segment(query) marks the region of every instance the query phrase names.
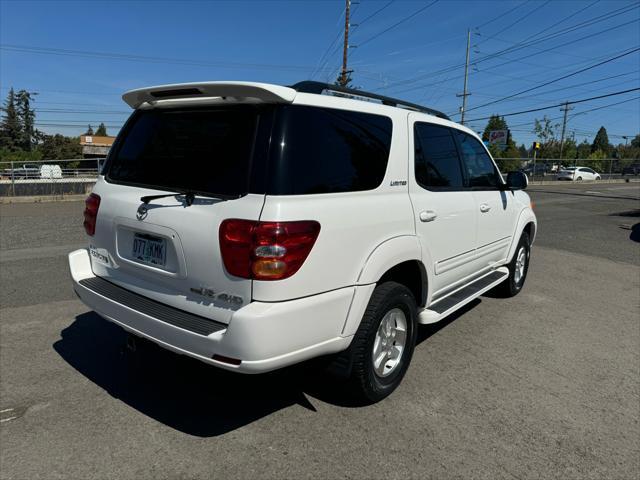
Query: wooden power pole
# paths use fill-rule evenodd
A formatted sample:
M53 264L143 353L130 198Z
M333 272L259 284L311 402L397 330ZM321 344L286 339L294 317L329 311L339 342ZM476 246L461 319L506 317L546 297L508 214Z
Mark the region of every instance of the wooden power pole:
M471 95L467 92L468 84L468 74L470 55L470 37L471 39L470 29L468 29L466 56L463 94L457 94L458 97L462 97L462 106L460 107L461 117L461 124L464 125L465 114L466 108L466 104L467 96Z
M341 73L338 79L338 84L341 86L346 87L349 82L349 73L352 73L347 68L348 54L349 44L348 42L349 30L350 10L351 0L345 0L346 3L345 8L345 19L344 36L343 55L343 59Z

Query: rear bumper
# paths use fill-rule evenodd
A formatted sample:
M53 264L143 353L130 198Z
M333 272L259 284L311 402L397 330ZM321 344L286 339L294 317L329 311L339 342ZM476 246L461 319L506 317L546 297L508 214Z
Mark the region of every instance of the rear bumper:
M74 289L84 303L106 319L119 325L129 332L153 341L163 347L178 353L185 354L221 368L247 373L259 373L277 369L319 356L338 352L347 348L353 337L341 335L357 287L349 287L300 299L275 303L253 302L234 312L228 325L220 324L219 328L213 327L210 334L197 333L186 323L162 321L170 313L159 306L162 311L155 311L138 302L134 302L126 295L115 295L108 289L96 288L95 276L92 271L88 251L83 249L69 253L69 263ZM212 359L214 355L241 360L238 365Z

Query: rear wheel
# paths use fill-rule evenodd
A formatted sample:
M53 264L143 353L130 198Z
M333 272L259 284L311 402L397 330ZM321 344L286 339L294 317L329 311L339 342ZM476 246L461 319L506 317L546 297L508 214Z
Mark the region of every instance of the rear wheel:
M512 260L508 265L509 273L508 277L500 284L496 287L495 292L502 297L512 297L518 294L524 285L528 271L530 256L530 243L528 232L523 232Z
M579 177L575 180L578 181L582 181L583 180L582 177Z
M375 288L358 330L355 335L351 346L353 357L351 376L349 380L352 392L359 402L374 403L390 395L400 383L410 363L415 345L417 330L417 312L415 300L411 292L404 286L395 282L386 282Z

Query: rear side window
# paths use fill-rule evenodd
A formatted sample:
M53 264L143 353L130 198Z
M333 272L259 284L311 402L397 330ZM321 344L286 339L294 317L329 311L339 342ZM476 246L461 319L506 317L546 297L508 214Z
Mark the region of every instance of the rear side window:
M415 176L418 183L426 189L459 189L463 187L463 180L459 156L454 138L449 128L425 123L416 123L414 127L415 167Z
M470 135L456 129L456 133L461 149L461 151L468 178L469 186L473 188L488 188L493 189L499 187L501 181L497 170L490 157L483 146L477 139Z
M279 108L276 132L272 139L272 158L269 170L269 193L280 195L313 194L360 191L375 189L381 184L385 174L389 156L392 136L392 121L389 117L357 112L323 108L291 105Z
M185 110L181 109L140 111L135 113L109 159L107 169L107 181L171 191L190 191L206 195L221 194L235 196L246 194L249 190L250 173L254 152L261 153L266 157L266 146L255 146L257 129L261 112L258 108L250 106L237 106L233 107Z

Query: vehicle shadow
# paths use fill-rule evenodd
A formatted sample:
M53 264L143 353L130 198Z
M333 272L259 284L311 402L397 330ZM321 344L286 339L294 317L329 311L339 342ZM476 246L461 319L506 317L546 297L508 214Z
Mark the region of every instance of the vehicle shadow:
M149 342L138 342L138 350L132 353L125 348L127 333L118 326L103 319L93 311L78 316L72 324L61 332L61 339L52 346L60 356L80 373L113 396L142 413L172 428L191 435L203 437L217 436L239 428L281 409L297 404L315 410L300 388L300 374L295 367L261 375L243 375L214 368L189 357L176 354Z
M116 325L103 319L93 311L76 316L75 321L61 332L61 339L54 343L53 348L62 358L80 373L113 396L141 413L183 433L200 437L219 436L251 423L284 408L299 405L311 411L316 411L311 400L315 399L338 406L352 408L364 406L352 397L344 382L325 373L326 359L319 359L277 371L258 375L247 375L230 372L210 366L189 357L176 354L149 342L137 342L137 352L130 352L126 347L127 333ZM419 327L417 342L418 346L478 304L481 300L476 300L438 324Z

